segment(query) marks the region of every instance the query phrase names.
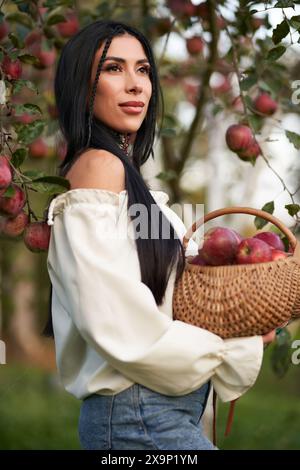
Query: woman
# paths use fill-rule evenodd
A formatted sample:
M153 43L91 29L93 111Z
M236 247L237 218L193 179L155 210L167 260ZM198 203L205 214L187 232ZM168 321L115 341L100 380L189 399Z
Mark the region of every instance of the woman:
M85 27L64 45L55 76L55 91L60 127L67 143L67 152L59 173L69 179L72 188L51 201L48 213L48 224L52 226L47 264L52 286L52 315L58 372L67 391L82 400L79 422L79 437L83 449L216 449L204 434L201 420L212 384L222 401L230 401L245 393L255 382L261 366L264 342L272 341L273 335L224 340L208 331L172 319L172 294L175 280L183 272L185 256L198 250L194 241L189 242L189 250L185 254L181 242L186 229L182 221L167 205L168 195L161 191L150 191L139 170L153 152L160 89L154 57L149 42L139 31L128 25L112 21L97 21ZM140 228L134 222L136 204L147 211ZM169 229L170 237L162 237L161 230L163 226ZM158 210L162 226L151 211L153 206ZM52 331L51 317L45 330L49 335ZM152 230L158 228L159 237L151 237ZM127 105L132 101L139 105L138 110ZM146 236L141 236L140 230L146 228Z

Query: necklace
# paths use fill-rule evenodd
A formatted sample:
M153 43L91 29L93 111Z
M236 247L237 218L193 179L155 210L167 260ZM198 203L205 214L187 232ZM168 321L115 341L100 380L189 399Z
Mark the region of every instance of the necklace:
M132 146L131 141L130 143L131 134L129 133L122 133L108 126L105 126L110 133L115 139L118 145L126 154L129 158L131 156Z
M128 133L122 133L116 132L119 145L125 152L127 156L129 156L130 136L130 134Z

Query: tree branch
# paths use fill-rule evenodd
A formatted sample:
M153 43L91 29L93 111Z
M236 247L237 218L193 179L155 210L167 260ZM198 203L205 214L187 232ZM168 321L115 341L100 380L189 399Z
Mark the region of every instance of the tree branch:
M209 49L209 56L206 69L204 73L200 92L198 98L196 108L196 112L188 133L184 139L180 152L181 157L176 166L177 173L180 174L191 153L192 146L197 130L203 121L203 112L207 99L207 91L209 86L209 82L218 58L218 43L219 33L216 20L216 9L215 0L211 0L210 2L207 2L209 13L209 20L211 36L212 36Z

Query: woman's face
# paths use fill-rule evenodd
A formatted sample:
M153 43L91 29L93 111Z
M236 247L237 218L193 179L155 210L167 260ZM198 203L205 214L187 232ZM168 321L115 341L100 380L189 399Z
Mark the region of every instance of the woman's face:
M94 103L94 115L105 124L119 132L135 133L140 127L147 113L148 107L152 92L152 86L149 74L150 69L150 65L141 43L133 36L128 34L118 37L114 37L108 49L104 63L98 80ZM103 43L96 53L93 63L90 84L90 91L93 85L99 60L105 44ZM135 107L134 110L139 110L140 112L134 114L126 111L126 107L120 106L120 104L129 101L136 101L144 103L144 107ZM107 59L111 56L123 59L119 61L115 59ZM144 62L138 63L139 59Z

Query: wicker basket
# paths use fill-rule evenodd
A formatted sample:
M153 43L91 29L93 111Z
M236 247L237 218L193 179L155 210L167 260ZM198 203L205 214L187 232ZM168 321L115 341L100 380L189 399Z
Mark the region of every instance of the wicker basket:
M183 321L208 330L224 338L240 337L255 335L262 335L292 320L300 317L300 244L290 230L279 220L270 214L261 210L245 207L233 207L216 210L195 222L183 238L183 245L185 250L191 236L202 224L219 216L232 213L243 213L261 217L269 221L279 228L287 237L294 251L293 255L276 261L253 264L249 264L218 266L208 266L194 265L189 263L190 258L186 259L185 271L174 287L173 300L173 315L174 319Z

